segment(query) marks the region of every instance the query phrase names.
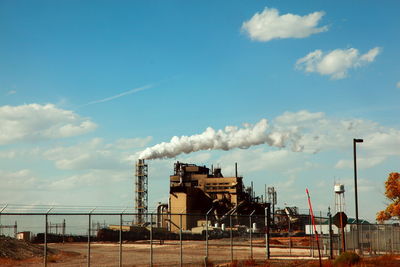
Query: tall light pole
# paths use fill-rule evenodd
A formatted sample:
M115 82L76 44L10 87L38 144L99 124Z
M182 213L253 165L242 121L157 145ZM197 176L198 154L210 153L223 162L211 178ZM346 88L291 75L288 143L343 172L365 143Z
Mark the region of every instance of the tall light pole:
M357 173L356 154L356 143L362 143L363 141L363 139L353 139L353 145L354 163L354 177L355 195L355 205L356 219L356 223L357 241L357 249L359 249L359 230L358 226L359 222L358 211L358 203L357 184Z

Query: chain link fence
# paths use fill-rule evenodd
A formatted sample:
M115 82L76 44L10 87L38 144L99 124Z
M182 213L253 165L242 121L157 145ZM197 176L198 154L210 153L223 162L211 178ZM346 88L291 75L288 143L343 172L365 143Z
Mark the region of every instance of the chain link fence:
M25 207L18 208L4 208L0 214L0 226L17 224L19 238L43 245L43 266L53 265L64 266L178 266L206 266L212 264L232 262L236 260L243 261L252 259L261 261L270 258L316 258L320 255L325 258L337 255L342 251L342 234L334 225L329 232L329 219L321 216L315 217L318 242L308 213L301 214L288 212L284 214L270 214L267 209L264 214L237 215L232 213L228 215L151 213L145 214L146 223L139 225L135 224L136 214L128 209L99 208L74 210L63 208L51 208L40 211ZM345 229L344 234L346 250L359 250L365 254L395 253L400 251L400 227L396 225L386 225L368 224L359 226L359 247L357 241L357 227L349 224ZM51 252L54 250L75 252L74 256L55 262ZM0 228L0 234L15 237L14 228ZM30 233L28 238L22 233Z

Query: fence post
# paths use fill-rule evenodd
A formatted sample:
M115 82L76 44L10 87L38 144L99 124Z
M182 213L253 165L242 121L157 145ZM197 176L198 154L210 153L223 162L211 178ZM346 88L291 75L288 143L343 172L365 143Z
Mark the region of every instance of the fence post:
M249 216L249 221L250 225L249 229L250 233L249 231L250 235L250 258L253 259L253 254L252 239L252 230L253 232L252 223L252 216L255 212L255 210L253 210L253 211Z
M65 233L66 221L64 217L62 227L62 235L63 245L65 242Z
M290 234L291 230L291 222L289 216L288 218L288 237L289 245L288 243L289 247L289 254L291 257L291 238Z
M386 254L388 254L388 247L387 232L387 225L384 225L384 233L385 247Z
M152 216L152 212L150 215L150 266L152 267L153 265L153 233Z
M122 222L123 224L122 216L122 212L120 215L120 223L119 240L119 266L122 267Z
M310 239L310 256L313 257L314 257L313 239L314 231L312 230L311 213L310 208L309 211L309 223Z
M44 240L45 244L44 249L44 266L46 267L47 265L47 241L48 225L48 215L53 208L53 207L51 208L46 212L45 217L45 231Z
M88 248L87 255L88 253L87 258L87 266L90 267L90 259L91 253L90 249L91 249L90 245L91 239L90 241L91 225L91 213L89 213L88 218Z
M391 253L393 253L393 249L394 239L394 225L391 225Z
M380 249L380 233L379 235L380 230L380 226L381 225L377 224L377 251L379 255Z
M182 214L180 214L180 236L179 234L180 240L180 266L182 267L183 265L183 254L182 239Z
M358 237L358 230L359 232L358 226L357 224L356 232L351 231L352 241L353 251L356 252L358 248L359 243L359 239L358 238L355 240L356 233ZM349 250L351 248L349 248L350 246L350 242L347 242L347 246Z
M369 253L371 256L372 252L372 248L373 249L372 245L373 239L373 235L371 231L371 225L370 223L368 228L369 236L368 234L369 238Z
M18 233L17 228L17 221L15 221L14 228L14 238L17 238L17 231Z
M206 214L206 260L208 260L208 215L213 209L212 207Z
M364 241L363 234L363 225L365 224L362 224L358 226L359 232L360 230L359 239L360 255L363 255L364 245L363 239Z
M8 204L6 204L0 211L0 226L1 226L1 218L1 213L7 208ZM0 235L2 235L2 227L1 227L0 228Z
M397 242L395 244L395 253L399 252L398 251L398 249L399 245L398 247L399 241L398 243L399 237L399 232L398 227L395 227L394 229L395 239Z
M45 225L44 242L44 266L46 267L47 265L47 239L48 223L48 213L46 213L45 216Z
M330 211L330 207L328 212L329 228L329 242L330 252L329 256L330 254L330 259L333 259L333 240L332 223L332 215Z
M231 214L229 215L230 221L230 242L231 258L231 262L233 262L233 239L232 224L232 216Z
M266 208L265 209L265 224L266 232L265 230L266 248L266 258L269 259L270 259L270 244L269 240L270 236L270 215L271 217L270 210L270 203L268 203Z

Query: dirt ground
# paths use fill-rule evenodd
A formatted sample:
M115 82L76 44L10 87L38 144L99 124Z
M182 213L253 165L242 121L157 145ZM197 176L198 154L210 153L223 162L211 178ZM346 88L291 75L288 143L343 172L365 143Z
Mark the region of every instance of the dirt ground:
M48 259L48 266L87 266L87 261L88 247L87 243L49 243L48 247L60 253L50 255ZM150 244L145 241L140 242L127 242L122 245L122 260L123 266L149 266L150 260ZM115 243L99 242L93 242L90 247L91 258L90 259L92 266L118 266L119 260L119 244ZM153 243L153 266L179 266L180 258L180 242L175 240L173 241L166 241L162 244L158 243ZM182 252L182 259L185 266L204 266L206 249L204 241L183 241ZM230 261L231 257L230 240L209 240L209 252L208 263L215 265L222 264L227 267L226 263ZM20 260L4 259L0 259L0 266L39 266L43 264L43 248L39 246L40 250L32 258ZM234 260L245 261L250 258L250 247L248 243L235 240L235 243L232 252ZM265 244L260 240L255 240L253 246L253 258L258 259L262 261L265 257ZM285 249L279 248L273 248L273 253L285 254ZM300 255L309 256L309 250L298 250Z
M44 251L43 246L38 245L27 242L23 240L19 240L10 237L0 236L0 258L4 259L23 260L43 256ZM47 251L50 254L55 254L59 252L55 250L51 249Z
M317 258L311 258L309 248L293 248L291 249L275 247L271 248L272 259L265 262L265 243L261 240L254 240L253 249L253 260L250 260L251 252L249 244L246 242L235 240L234 248L231 252L230 243L230 239L227 240L210 240L208 249L209 255L207 262L209 266L221 267L236 266L267 266L271 267L280 266L289 266L293 267L298 266L319 266ZM87 243L49 243L48 247L59 253L50 254L48 258L48 266L87 266L87 261L88 247ZM127 242L122 245L122 260L123 266L150 266L150 243L143 241L141 242ZM115 243L97 242L93 242L90 247L91 259L91 266L119 266L119 244ZM162 244L158 243L153 243L153 266L179 266L181 249L179 241L166 241ZM184 266L205 266L205 253L206 249L204 241L183 241L182 249ZM34 256L18 260L9 258L0 258L0 266L43 266L42 247L38 246L42 252L37 252ZM371 259L367 259L361 266L400 266L400 262L398 257L391 257L385 264L383 260ZM331 261L324 259L324 266L333 266ZM285 243L285 240L276 240L276 243ZM233 253L233 264L230 260ZM288 257L291 252L293 257Z

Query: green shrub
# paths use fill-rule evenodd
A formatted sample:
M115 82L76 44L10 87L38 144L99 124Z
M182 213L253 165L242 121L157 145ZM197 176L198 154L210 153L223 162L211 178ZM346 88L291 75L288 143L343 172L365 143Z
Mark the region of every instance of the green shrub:
M336 258L334 262L334 266L351 266L357 264L360 260L361 259L359 255L353 252L345 252L340 255L340 256Z

